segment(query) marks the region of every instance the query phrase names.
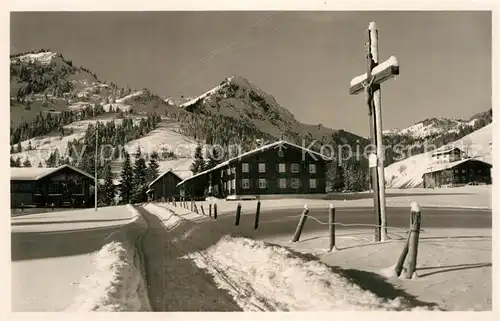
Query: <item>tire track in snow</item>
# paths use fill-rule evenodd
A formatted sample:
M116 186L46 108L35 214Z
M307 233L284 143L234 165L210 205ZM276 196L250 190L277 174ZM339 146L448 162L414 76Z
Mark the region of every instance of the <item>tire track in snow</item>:
M183 234L192 227L190 223L182 224L174 229L167 229L160 218L141 207L136 207L137 211L142 215L149 225L142 239L142 251L144 258L144 267L149 299L154 311L241 311L241 309L228 292L217 287L212 276L201 270L190 260L183 257L190 252L177 240L181 239Z

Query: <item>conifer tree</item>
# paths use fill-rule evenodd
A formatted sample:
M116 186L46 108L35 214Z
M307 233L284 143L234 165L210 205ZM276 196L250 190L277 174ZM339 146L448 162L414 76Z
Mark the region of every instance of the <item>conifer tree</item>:
M32 167L30 160L27 158L26 158L23 163L23 166L26 167Z
M21 167L21 161L20 157L17 157L15 161L15 166L13 167Z
M13 154L15 153L14 145L11 145L10 148L10 153Z
M10 158L10 167L16 167L16 162L12 156Z
M134 203L137 202L141 202L146 200L147 180L147 168L146 163L142 155L140 147L138 146L135 157L134 172L134 177L133 181L134 187L134 195L133 199Z
M113 177L111 169L111 166L109 162L107 162L104 168L104 180L103 193L104 203L107 205L113 205L115 201L116 189L116 188L113 182Z
M134 174L133 169L131 163L130 156L126 151L124 154L124 161L122 165L121 177L120 184L121 184L119 189L120 193L120 197L121 203L128 204L131 202L132 191L133 187Z
M158 177L159 173L159 166L158 162L159 156L157 152L153 151L150 156L148 167L148 171L147 180L149 182L151 182Z
M22 149L21 142L20 140L17 145L17 151L18 153L24 151Z
M43 167L41 160L38 164L38 167L41 168Z
M198 144L195 150L194 160L190 168L194 175L195 174L202 172L205 168L205 163L203 157L201 144Z

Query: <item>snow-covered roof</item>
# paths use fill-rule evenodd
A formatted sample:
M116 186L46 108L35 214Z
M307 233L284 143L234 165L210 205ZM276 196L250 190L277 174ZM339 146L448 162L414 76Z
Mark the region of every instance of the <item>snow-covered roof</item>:
M149 182L148 187L150 187L161 178L167 174L167 173L171 173L181 180L183 179L178 175L171 169L169 169L169 170L161 174L155 179L150 183Z
M433 152L432 156L437 155L438 155L450 152L456 150L462 151L461 150L461 149L457 147L448 147L446 148L445 148L441 150L437 150L434 152Z
M69 168L82 174L94 180L94 177L87 173L77 168L67 164L65 164L58 167L20 167L22 168L15 167L11 167L11 180L38 180L60 170L64 168Z
M457 161L453 162L436 164L429 167L428 168L424 173L425 174L442 171L448 169L455 167L458 165L471 161L480 162L491 166L491 164L484 161L473 158L466 158L468 159L464 159Z
M212 168L196 174L180 182L177 186L179 186L192 179L206 174L210 172L223 167L240 160L248 156L273 148L284 145L288 145L315 155L327 161L333 160L329 157L304 147L288 142L284 140L280 140L275 142L265 145L232 158L221 163L217 165Z

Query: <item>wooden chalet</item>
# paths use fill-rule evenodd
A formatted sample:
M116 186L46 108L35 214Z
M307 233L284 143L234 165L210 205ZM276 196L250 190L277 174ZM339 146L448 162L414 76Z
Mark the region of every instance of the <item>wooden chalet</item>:
M159 175L156 179L149 183L147 192L149 201L152 201L171 198L173 197L177 199L180 197L180 190L177 185L183 180L171 169Z
M289 195L295 196L300 195L321 195L326 193L326 164L332 159L324 155L284 140L280 140L242 154L226 161L208 170L204 171L184 180L178 184L187 197L197 197L212 196L229 199L256 198Z
M447 163L432 164L423 175L423 184L424 188L431 188L445 186L457 186L469 184L491 184L492 181L491 176L491 171L492 165L483 161L471 158Z
M54 168L31 168L11 168L11 208L26 206L32 206L41 207L54 205L54 207L90 207L94 205L94 177L87 173L70 165L64 165Z

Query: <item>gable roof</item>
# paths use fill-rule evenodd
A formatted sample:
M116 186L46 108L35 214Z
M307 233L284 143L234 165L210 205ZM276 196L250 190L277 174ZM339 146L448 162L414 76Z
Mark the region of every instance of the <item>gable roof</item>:
M433 165L427 168L427 169L422 175L434 172L438 172L444 170L456 167L458 165L465 163L469 161L473 161L483 163L488 165L491 167L492 165L486 162L477 159L471 158L461 160L457 161L448 163L442 163Z
M11 170L11 180L38 180L49 175L58 171L64 168L69 168L75 171L92 179L95 177L77 168L67 164L65 164L58 167L43 167L39 168L29 167L20 167L22 168L15 167L11 167L10 172Z
M439 150L435 150L432 154L432 156L437 155L444 154L452 151L459 150L461 152L463 151L458 147L449 147Z
M169 169L169 170L159 175L158 177L148 184L148 188L150 187L156 182L168 173L171 173L177 177L178 179L182 181L182 178L178 175L171 169Z
M177 186L179 186L192 179L206 174L210 172L223 167L240 160L251 155L268 150L274 148L278 148L284 145L288 145L295 148L300 149L311 154L313 154L322 159L326 161L331 161L332 158L309 149L289 142L284 140L281 140L274 142L249 151L225 161L217 165L212 168L196 174L180 182Z

